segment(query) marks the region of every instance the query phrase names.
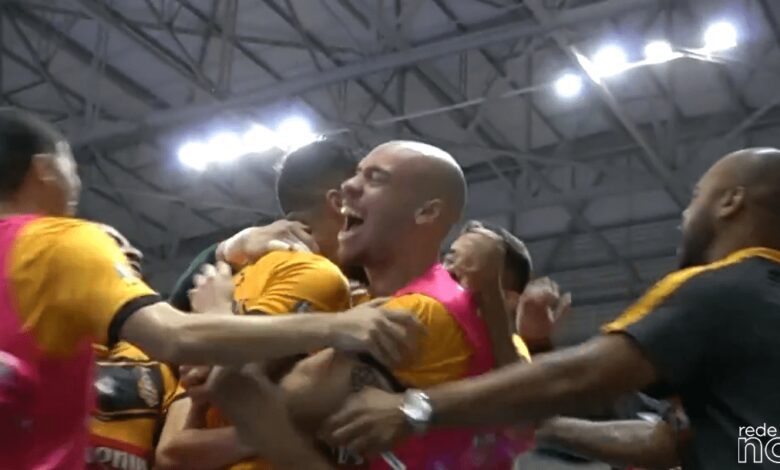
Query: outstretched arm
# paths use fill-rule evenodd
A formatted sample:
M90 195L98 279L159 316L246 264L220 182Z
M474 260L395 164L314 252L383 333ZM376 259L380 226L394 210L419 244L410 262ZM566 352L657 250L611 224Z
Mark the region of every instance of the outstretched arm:
M655 421L635 420L596 422L580 419L560 417L548 420L537 431L536 436L538 440L588 458L604 462L617 467L635 467L659 469L669 469L679 465L679 457L677 449L678 436L673 427L662 420Z
M181 313L165 303L158 303L139 310L126 319L119 332L119 337L136 345L156 359L176 364L237 364L253 361L290 356L333 346L343 350L367 351L384 361L391 363L401 358L422 332L422 328L415 318L408 314L366 306L360 306L342 314L313 314L302 316L267 317L222 315L189 315Z
M542 356L535 362L514 364L481 376L437 386L426 391L433 408L433 424L443 426L509 425L559 414L576 413L612 401L627 392L642 388L656 380L656 371L632 340L622 335L609 335L594 339L580 346ZM404 396L374 392L364 392L351 398L344 407L328 421L324 433L334 445L347 445L359 452L374 452L387 449L397 437L406 432L406 420L400 409Z

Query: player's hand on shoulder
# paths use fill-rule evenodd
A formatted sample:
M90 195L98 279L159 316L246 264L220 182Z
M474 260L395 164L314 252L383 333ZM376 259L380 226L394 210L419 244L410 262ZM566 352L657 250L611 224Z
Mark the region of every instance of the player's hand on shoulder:
M271 251L298 251L315 252L319 250L307 227L299 222L287 220L280 220L265 226L248 228L221 243L218 249L218 257L237 269L253 263Z
M419 337L426 332L424 326L408 311L391 309L384 306L388 299L376 299L355 307L334 317L336 321L335 342L334 346L338 349L349 351L359 351L368 352L381 362L388 365L397 365L414 353Z

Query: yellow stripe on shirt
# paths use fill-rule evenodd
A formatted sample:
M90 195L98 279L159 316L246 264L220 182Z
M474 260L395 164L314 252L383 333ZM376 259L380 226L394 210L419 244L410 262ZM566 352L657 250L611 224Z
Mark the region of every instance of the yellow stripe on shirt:
M722 260L706 265L689 268L674 272L668 275L647 291L642 297L615 320L602 327L602 332L607 333L625 330L628 326L639 321L656 309L675 292L679 290L686 282L701 274L729 266L753 257L761 257L780 263L780 251L762 247L753 247L737 251Z

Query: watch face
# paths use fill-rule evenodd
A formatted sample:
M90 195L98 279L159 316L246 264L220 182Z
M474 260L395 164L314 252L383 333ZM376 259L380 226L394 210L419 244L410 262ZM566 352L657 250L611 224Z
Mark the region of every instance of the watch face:
M407 395L404 406L404 412L410 420L418 422L427 422L430 418L432 411L430 404L425 396L419 393L411 393Z

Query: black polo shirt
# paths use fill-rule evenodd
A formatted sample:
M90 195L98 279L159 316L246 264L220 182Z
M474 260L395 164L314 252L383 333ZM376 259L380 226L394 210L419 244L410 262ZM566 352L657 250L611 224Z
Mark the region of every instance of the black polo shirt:
M676 272L663 279L614 322L605 327L605 332L625 334L633 338L656 368L661 380L649 390L649 394L679 397L690 420L692 439L682 450L683 469L780 468L780 251L763 248L752 248L737 252L717 263ZM759 436L756 427L774 428L774 435Z

